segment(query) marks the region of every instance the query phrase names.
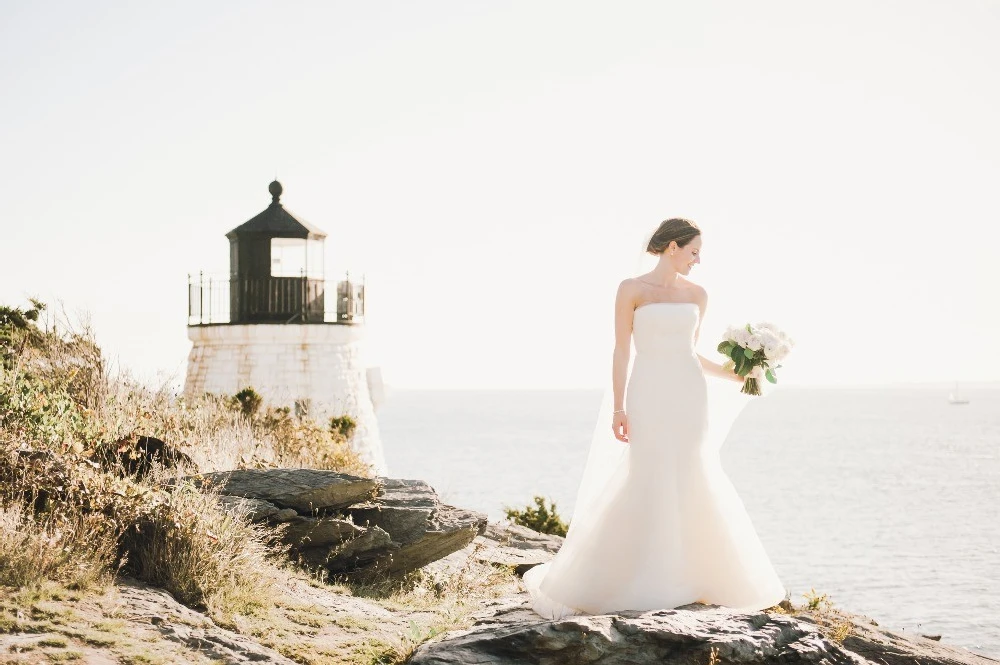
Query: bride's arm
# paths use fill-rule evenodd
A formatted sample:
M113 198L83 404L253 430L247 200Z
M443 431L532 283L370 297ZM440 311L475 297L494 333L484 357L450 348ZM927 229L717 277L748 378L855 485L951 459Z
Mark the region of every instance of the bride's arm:
M626 280L620 283L616 296L615 307L615 344L613 358L613 383L614 411L624 410L624 397L630 353L634 308L634 296L631 284Z
M696 354L703 370L704 374L726 379L741 382L745 380L733 371L727 370L723 368L722 364L713 362L699 354ZM698 286L696 290L696 299L700 312L698 323L694 335L694 342L697 343L700 330L701 323L704 318L704 314L707 308L707 293L704 288Z

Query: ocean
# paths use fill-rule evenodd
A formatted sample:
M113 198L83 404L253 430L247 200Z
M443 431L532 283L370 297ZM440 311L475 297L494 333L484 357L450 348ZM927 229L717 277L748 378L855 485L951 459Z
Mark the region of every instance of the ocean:
M785 387L745 407L721 451L723 465L745 505L781 579L798 605L811 590L827 595L836 607L871 616L885 627L909 633L942 635L942 642L1000 657L1000 389L963 390L969 405L949 405L946 390L920 388L820 389ZM561 516L569 518L602 396L600 391L393 391L377 415L391 477L426 479L448 503L485 512L493 521L504 517L504 506L525 507L536 493L553 499Z

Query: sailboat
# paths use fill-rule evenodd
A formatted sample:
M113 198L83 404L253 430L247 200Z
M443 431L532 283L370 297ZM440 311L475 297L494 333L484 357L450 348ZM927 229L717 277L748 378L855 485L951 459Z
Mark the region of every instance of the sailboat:
M949 403L954 405L965 404L969 404L969 399L961 394L958 387L958 382L956 382L954 389L949 396Z

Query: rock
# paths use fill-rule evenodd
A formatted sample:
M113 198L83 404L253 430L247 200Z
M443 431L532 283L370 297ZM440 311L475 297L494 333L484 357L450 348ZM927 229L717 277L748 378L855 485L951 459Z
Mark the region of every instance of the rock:
M266 521L271 524L288 523L281 538L291 546L292 554L308 565L323 565L333 574L347 573L358 576L379 573L398 575L421 567L465 547L486 529L486 515L442 504L432 487L420 480L370 479L327 471L304 469L272 469L268 470L241 470L203 474L192 479L196 484L216 487L226 505L248 509L254 521ZM518 534L525 543L531 539L527 534Z
M334 575L364 571L375 570L380 562L391 560L392 554L399 549L399 544L393 541L388 533L377 527L370 527L357 537L345 542L342 546L335 548L324 547L306 549L300 552L301 559L308 564L326 567L329 572Z
M293 520L299 516L297 512L293 509L287 508L289 509L281 509L271 517L270 521L273 523L284 523Z
M867 620L852 619L852 632L840 645L826 638L817 625L806 618L777 613L741 612L728 608L695 604L674 609L571 617L554 621L543 620L531 610L527 600L504 604L479 615L472 629L447 633L418 647L408 665L441 665L473 663L484 665L600 663L604 665L641 665L645 664L700 665L707 663L821 663L833 665L901 664L986 665L997 661L928 640L913 640L881 629L875 636Z
M92 458L108 471L118 472L144 479L152 470L155 462L167 468L185 467L196 470L196 466L189 456L158 438L146 436L125 437L113 443L100 444L96 447Z
M201 474L191 479L198 484L212 484L222 494L267 501L280 508L294 509L297 513L309 515L317 511L331 511L370 500L379 486L377 480L328 471L311 469L248 469Z
M190 650L191 655L233 665L248 663L271 663L285 665L295 665L293 661L247 637L218 626L211 619L180 604L169 593L134 580L124 579L119 585L120 599L116 611L117 615L129 618L146 617L162 638L182 645Z
M219 495L219 501L225 511L232 512L236 512L246 514L252 523L258 523L267 521L271 518L279 513L279 509L271 503L263 500L224 495ZM293 515L297 514L292 511Z
M394 540L403 544L413 542L422 537L427 528L428 520L440 504L436 493L426 482L418 480L381 479L383 484L381 489L373 500L360 505L352 506L343 512L352 516L356 524L364 524L368 523L379 526L391 534Z
M286 522L288 526L282 533L283 540L297 550L316 547L327 547L339 545L363 534L366 530L346 520L331 518L311 518L298 515Z
M911 665L918 663L925 665L983 665L990 663L995 665L1000 661L975 654L967 650L940 643L938 635L926 636L911 635L884 629L880 627L874 628L870 618L864 616L838 613L838 620L850 623L850 629L843 641L844 648L872 662L881 665Z
M476 624L472 629L448 634L442 640L422 645L408 662L412 665L439 665L475 662L481 664L544 663L551 665L599 662L603 665L637 665L658 663L701 665L712 662L731 663L828 663L832 665L854 665L863 662L825 639L816 627L784 615L742 614L728 609L703 606L697 610L678 609L576 617L555 621L543 621L528 608L507 609Z
M474 544L480 545L475 551L474 558L483 562L512 567L517 575L522 575L533 566L550 561L561 546L564 539L559 536L544 534L523 526L507 522L498 522L487 526L485 532L474 540Z
M386 556L377 558L368 565L365 573L382 572L392 575L400 574L416 569L465 547L478 535L484 532L487 522L485 514L441 504L436 493L425 481L380 478L383 487L374 501L348 508L343 511L352 518L355 524L379 528L387 533L398 547Z
M563 537L550 534L544 534L524 526L504 521L489 524L482 537L495 541L506 547L524 550L542 550L554 554L560 549L564 541Z
M475 537L481 533L487 522L486 515L475 512L441 504L429 520L427 529L422 537L415 541L401 545L400 550L393 555L393 561L387 571L396 574L416 569L469 545Z

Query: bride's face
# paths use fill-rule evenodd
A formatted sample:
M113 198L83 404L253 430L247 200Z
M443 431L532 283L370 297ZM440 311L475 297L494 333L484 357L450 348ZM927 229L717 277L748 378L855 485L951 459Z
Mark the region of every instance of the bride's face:
M701 235L696 237L684 247L677 247L675 243L671 243L671 249L675 250L672 255L667 251L669 260L676 271L681 274L688 275L693 267L700 262L701 248L702 244Z

